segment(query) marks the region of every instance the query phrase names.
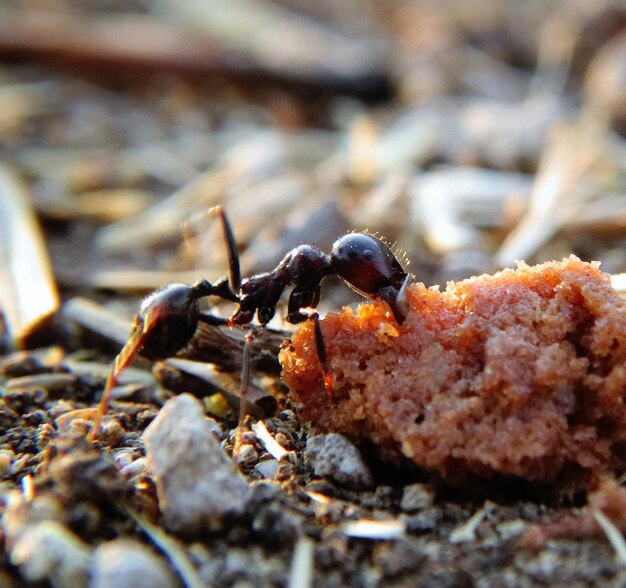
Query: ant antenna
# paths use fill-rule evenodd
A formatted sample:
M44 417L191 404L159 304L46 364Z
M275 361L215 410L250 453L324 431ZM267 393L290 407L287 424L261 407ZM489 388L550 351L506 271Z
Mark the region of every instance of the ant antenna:
M221 221L224 237L227 244L229 268L231 290L236 294L240 291L241 285L241 275L238 250L235 238L229 221L222 205L218 205L210 209L219 216Z

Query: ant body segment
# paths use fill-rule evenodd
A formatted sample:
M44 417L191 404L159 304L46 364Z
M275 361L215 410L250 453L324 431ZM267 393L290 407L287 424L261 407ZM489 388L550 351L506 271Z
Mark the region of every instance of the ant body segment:
M170 284L154 292L144 300L134 320L129 339L116 358L109 374L91 434L92 439L97 435L108 406L111 390L116 385L119 374L139 355L151 360L162 360L173 356L190 342L196 331L199 322L232 327L249 325L256 315L259 324L263 327L273 318L282 293L291 285L295 286L289 296L286 320L293 324L313 319L317 353L322 367L325 386L332 401L332 380L329 373L325 346L316 308L320 298L321 283L326 276L336 275L365 297L386 301L397 323L402 325L407 313L405 291L412 278L411 274L405 272L389 247L380 239L364 233L348 233L334 242L330 255L311 245L301 245L288 252L275 269L241 280L235 240L230 225L222 207L215 207L220 218L228 251L230 278L221 278L214 283L202 279L193 285ZM237 303L235 311L228 319L200 311L198 300L208 296L214 296ZM244 365L243 388L248 375L248 366Z

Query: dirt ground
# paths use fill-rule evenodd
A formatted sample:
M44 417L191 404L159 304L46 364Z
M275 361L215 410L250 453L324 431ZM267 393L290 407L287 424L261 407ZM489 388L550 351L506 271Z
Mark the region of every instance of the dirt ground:
M234 227L244 277L273 268L287 251L305 241L329 251L334 239L350 230L377 232L401 249L418 281L431 285L510 267L517 258L533 264L574 254L587 261L598 260L620 290L625 266L626 13L619 2L412 1L367 3L237 2L222 10L202 3L33 1L0 5L0 302L4 316L0 352L0 587L206 586L626 586L626 556L598 523L588 524L587 495L552 495L524 480L508 480L504 487L482 482L454 489L415 467L391 467L368 445L357 447L341 436L320 436L298 417L280 373L278 349L291 332L282 303L269 329L252 340L250 399L236 470L232 458L237 432L244 330L204 326L181 356L164 362L137 361L122 375L99 437L87 439L112 361L126 340L141 297L166 284L227 275L227 255L218 222L206 211L222 203ZM364 301L334 277L325 283L319 308L322 314ZM215 302L210 311L228 317L233 305ZM534 542L533 529L563 529Z

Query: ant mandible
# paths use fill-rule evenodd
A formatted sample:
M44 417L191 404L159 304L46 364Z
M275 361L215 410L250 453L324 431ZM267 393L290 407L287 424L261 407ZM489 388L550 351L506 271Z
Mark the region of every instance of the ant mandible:
M397 323L402 325L407 313L405 291L413 276L404 270L388 246L381 240L371 235L362 233L349 233L336 240L329 255L315 246L304 244L289 251L275 269L241 280L236 244L230 224L222 207L217 205L214 209L220 219L228 252L230 276L221 278L214 283L202 279L192 285L170 284L149 295L143 302L133 322L129 339L116 358L109 374L91 434L92 439L97 435L108 407L111 391L121 373L138 354L150 360L162 360L173 356L191 341L200 322L216 325L241 326L251 324L255 315L263 328L273 317L283 291L291 285L295 286L289 296L286 320L293 324L313 320L317 354L322 367L324 380L329 397L333 399L332 382L328 368L326 349L316 308L320 298L322 280L329 275L337 275L352 288L366 297L386 301ZM198 300L208 296L214 296L237 303L237 308L230 318L219 317L200 310ZM244 370L248 370L245 357Z

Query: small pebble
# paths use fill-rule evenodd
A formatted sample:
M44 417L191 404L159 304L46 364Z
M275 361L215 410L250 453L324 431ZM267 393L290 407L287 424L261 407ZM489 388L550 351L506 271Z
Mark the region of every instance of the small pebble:
M316 475L330 479L340 485L354 489L361 489L373 486L373 477L370 470L363 460L360 453L354 444L341 434L330 433L332 434L309 437L304 455L307 460L311 461Z
M295 412L289 409L285 409L278 414L277 417L278 418L283 421L288 422L295 420Z
M280 460L278 464L277 470L275 476L275 480L281 482L285 482L294 479L295 473L294 465L290 462L286 460Z
M544 583L549 585L554 578L557 569L562 565L558 554L548 550L544 550L536 555L535 557L526 562L525 571L532 579L538 582Z
M280 484L274 481L266 480L253 482L250 487L251 490L248 502L248 509L252 512L258 511L261 506L265 504L270 503L277 499L280 492Z
M3 474L8 471L12 464L15 457L14 451L9 450L0 450L0 474Z
M404 489L400 507L405 512L414 512L432 507L434 501L435 493L432 487L426 484L417 483L406 486Z
M81 588L87 586L88 576L88 566L90 559L90 548L69 530L56 521L45 521L26 528L11 548L10 553L11 563L19 567L21 573L26 580L33 582L48 580L54 586L58 588Z
M114 460L117 466L122 469L127 466L133 462L133 456L131 452L124 450L114 455Z
M283 448L288 449L291 447L291 442L289 438L282 432L280 431L276 433L274 437L277 443L283 447Z
M407 528L407 532L415 534L422 534L434 530L438 525L443 516L443 511L439 508L436 507L425 510L414 516L408 517L405 519Z
M119 472L124 476L133 477L143 473L147 467L147 460L144 458L139 458L134 461L123 467Z
M528 528L528 524L524 521L520 519L516 519L511 521L507 521L496 526L498 533L502 539L507 540L520 535L525 532Z
M220 528L227 517L243 514L249 490L247 483L221 448L212 431L199 401L189 394L181 394L167 402L143 434L149 470L154 478L165 525L170 531L192 533Z
M113 418L110 418L105 420L101 428L101 430L98 436L102 443L108 446L116 446L121 442L126 432L118 420Z
M249 444L243 444L239 449L236 458L236 462L243 465L252 465L258 461L258 453L253 445Z
M29 353L24 351L19 351L6 356L0 360L0 374L7 378L13 378L25 376L42 372L43 366L41 361Z
M374 552L374 563L382 572L385 577L394 577L412 572L420 568L427 558L426 554L422 552L418 546L412 542L406 539L396 539L394 541L377 545Z
M9 466L8 471L11 475L18 474L32 457L32 454L28 453L23 454L18 454Z
M242 445L253 445L257 442L257 438L254 432L249 430L244 430L241 434ZM229 433L228 439L230 444L235 445L240 434L237 428L235 428Z
M150 586L150 588L168 588L176 585L172 572L167 568L163 560L148 548L136 541L125 539L118 539L101 545L95 550L92 563L90 588L134 588L138 586Z
M272 479L275 477L278 467L278 461L274 459L268 459L260 462L256 464L255 469L257 471L266 479Z

